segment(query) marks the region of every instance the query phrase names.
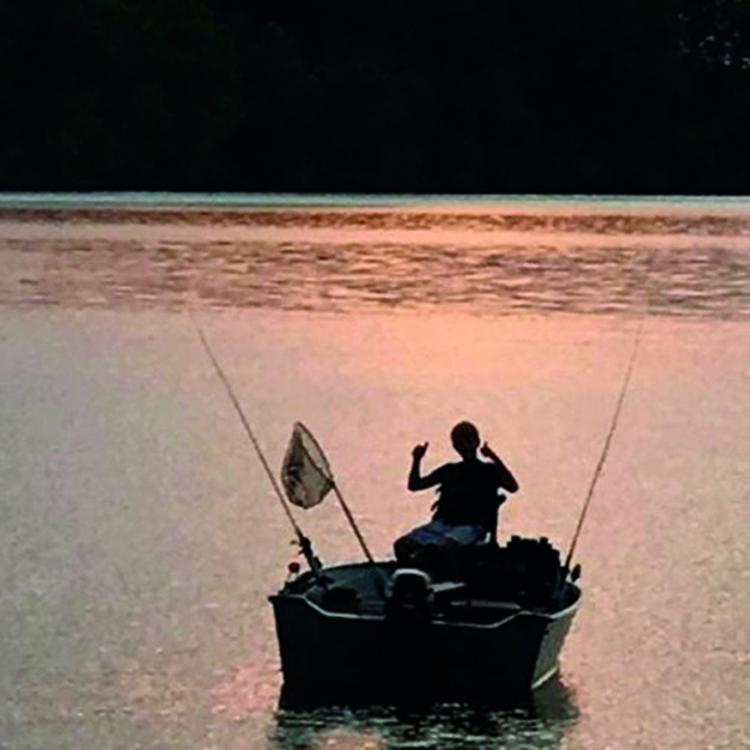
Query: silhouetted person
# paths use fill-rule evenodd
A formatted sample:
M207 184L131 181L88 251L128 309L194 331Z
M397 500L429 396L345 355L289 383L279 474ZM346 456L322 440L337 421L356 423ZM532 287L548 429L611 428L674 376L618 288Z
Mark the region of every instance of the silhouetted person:
M394 547L398 561L403 564L418 563L420 554L428 548L448 548L475 544L490 538L495 539L498 508L506 498L499 491L517 492L518 483L498 455L485 442L481 447L478 429L471 422L459 422L451 432L451 441L462 460L456 463L446 463L425 476L421 475L421 463L429 444L418 444L412 451L413 458L407 486L411 492L438 486L439 498L433 507L435 511L431 522L415 529L396 541ZM477 450L490 462L481 461L477 455Z

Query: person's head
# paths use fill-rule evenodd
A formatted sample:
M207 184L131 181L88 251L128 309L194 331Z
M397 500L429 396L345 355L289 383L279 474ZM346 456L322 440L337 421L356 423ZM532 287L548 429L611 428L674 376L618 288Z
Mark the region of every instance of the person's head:
M454 448L462 458L466 459L475 457L480 444L480 438L479 433L475 425L467 421L462 421L455 425L451 432L451 441Z

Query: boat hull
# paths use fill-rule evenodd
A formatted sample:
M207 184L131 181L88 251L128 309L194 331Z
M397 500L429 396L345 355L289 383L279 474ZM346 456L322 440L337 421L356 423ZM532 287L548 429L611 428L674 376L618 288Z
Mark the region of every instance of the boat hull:
M290 702L367 702L390 703L418 696L426 700L480 700L484 702L502 701L515 695L525 695L552 677L557 671L560 651L580 601L579 595L566 608L554 613L517 610L500 615L495 622L475 623L436 618L395 623L384 615L326 611L303 595L283 593L272 596L284 681L284 694Z

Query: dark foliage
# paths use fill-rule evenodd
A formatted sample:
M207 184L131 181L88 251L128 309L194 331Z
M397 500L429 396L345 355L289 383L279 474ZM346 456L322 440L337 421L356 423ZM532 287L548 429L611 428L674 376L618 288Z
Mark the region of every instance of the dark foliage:
M743 0L644 0L553 2L549 0L429 0L305 3L282 0L68 0L42 6L0 0L0 189L136 189L286 191L692 193L749 193L750 179L746 166L750 128L750 4Z

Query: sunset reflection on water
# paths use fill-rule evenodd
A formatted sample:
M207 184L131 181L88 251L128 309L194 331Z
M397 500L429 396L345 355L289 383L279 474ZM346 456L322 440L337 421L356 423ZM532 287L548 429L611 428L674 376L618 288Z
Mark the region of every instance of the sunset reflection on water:
M226 211L132 209L128 210L22 211L0 208L0 219L6 218L0 238L0 251L8 260L9 275L0 280L0 305L55 304L108 308L181 307L195 297L214 307L360 313L364 311L482 312L493 315L553 313L643 315L747 319L750 280L750 206L742 204L711 210L655 205L648 208L621 206L603 214L593 202L589 207L559 204L539 209L514 205L365 210L333 208Z
M592 205L516 220L503 208L473 207L470 219L420 214L404 230L402 209L378 217L305 211L278 226L215 211L199 219L172 211L180 220L121 218L110 221L0 221L0 380L7 396L0 400L0 536L1 728L8 747L364 748L619 747L741 747L750 742L743 697L748 692L748 507L750 423L745 403L750 345L750 250L743 210L703 207L686 222L682 208L660 203L635 221ZM197 314L275 470L296 420L314 430L375 556L390 556L394 538L428 518L433 493L407 494L406 479L413 444L429 440L426 469L454 458L447 433L456 421L470 418L512 469L522 487L501 510L500 535L546 536L565 550L604 441L638 326L644 327L632 383L578 549L584 600L562 654L561 698L547 707L519 706L481 714L456 706L413 718L382 710L278 711L281 677L268 595L282 586L293 552L290 529L189 321L188 306ZM334 502L297 515L325 563L361 559L357 545Z

